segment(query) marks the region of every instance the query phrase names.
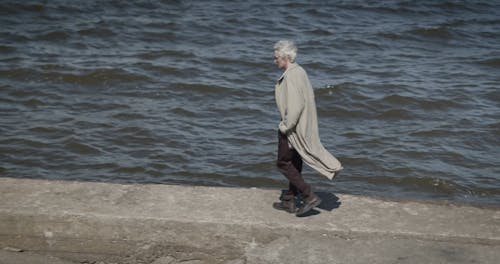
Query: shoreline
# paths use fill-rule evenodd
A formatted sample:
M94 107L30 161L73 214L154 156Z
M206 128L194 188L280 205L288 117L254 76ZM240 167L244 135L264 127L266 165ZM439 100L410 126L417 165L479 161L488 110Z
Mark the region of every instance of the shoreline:
M232 186L209 184L202 184L195 182L168 182L164 183L154 182L136 182L125 180L106 180L66 179L33 178L25 177L16 177L0 176L0 179L4 178L13 179L38 181L65 182L73 182L118 185L133 185L174 186L197 187L216 188L239 189L258 189L278 192L286 188L286 180L284 177L282 187L274 186ZM407 196L403 197L397 196L391 196L363 194L331 191L338 195L354 196L383 201L405 203L410 202L430 204L443 205L465 206L469 206L486 209L500 210L500 203L490 202L485 203L470 201L472 202L465 202L461 200L457 200L441 197L419 197ZM327 192L329 191L319 190L313 186L313 192Z
M8 247L22 249L24 253L7 253L21 256L34 253L80 263L92 261L106 263L164 263L159 261L170 259L169 263L196 260L200 263L280 263L287 260L295 260L299 263L375 263L401 262L442 263L496 263L500 254L500 207L486 208L465 204L416 201L398 201L368 197L320 192L323 203L306 217L300 217L274 210L271 205L279 196L279 190L251 188L211 187L153 184L128 184L0 178L0 249Z

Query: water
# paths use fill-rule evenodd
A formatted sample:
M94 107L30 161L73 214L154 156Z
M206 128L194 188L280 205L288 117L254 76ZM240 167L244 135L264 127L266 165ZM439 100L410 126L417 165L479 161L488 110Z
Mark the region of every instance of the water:
M328 1L283 2L279 1L142 1L0 1L0 176L7 177L150 183L283 188L287 184L275 167L278 115L274 99L274 83L281 73L273 64L273 43L282 38L294 39L299 47L298 63L306 69L315 89L322 142L343 164L345 169L339 178L331 182L307 168L303 174L316 190L389 197L446 200L484 204L500 204L500 1Z

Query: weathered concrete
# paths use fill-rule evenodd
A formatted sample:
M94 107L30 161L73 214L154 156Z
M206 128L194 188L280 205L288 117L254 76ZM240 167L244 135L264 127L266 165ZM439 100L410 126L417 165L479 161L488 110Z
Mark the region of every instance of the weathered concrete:
M15 263L13 257L30 257L29 253L55 258L62 263L144 263L310 263L497 263L500 258L500 208L482 208L464 205L382 200L356 196L319 193L325 202L307 217L299 217L274 210L271 205L279 197L279 191L275 190L161 185L129 185L0 178L0 248L11 247L23 249L21 253L0 251L0 263Z

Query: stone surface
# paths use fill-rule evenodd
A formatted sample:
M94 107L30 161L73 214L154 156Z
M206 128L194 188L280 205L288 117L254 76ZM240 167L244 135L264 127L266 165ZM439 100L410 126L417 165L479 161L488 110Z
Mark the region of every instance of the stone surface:
M216 263L444 263L496 263L500 256L500 209L496 207L479 207L468 205L410 201L391 201L358 196L318 193L324 202L320 206L305 217L299 217L273 209L271 205L279 198L280 190L162 185L135 185L0 178L0 248L11 247L25 249L21 254L35 252L46 256L79 263Z
M75 262L68 261L64 260L51 256L37 254L33 253L23 252L17 252L2 250L0 250L0 264L75 264Z
M176 263L176 259L170 256L165 256L167 257L161 257L155 260L152 264L169 264Z

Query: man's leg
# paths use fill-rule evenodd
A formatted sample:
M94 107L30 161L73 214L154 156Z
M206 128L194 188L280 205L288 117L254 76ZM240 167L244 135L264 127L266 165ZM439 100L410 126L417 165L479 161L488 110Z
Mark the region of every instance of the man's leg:
M300 192L306 197L310 195L311 191L311 187L306 183L302 177L301 173L302 167L302 160L299 154L294 150L289 148L287 137L279 131L278 153L277 166L282 173L289 181L289 192L292 192L292 194L296 195Z
M292 161L293 166L297 169L297 170L301 175L302 170L302 166L303 162L302 159L298 153L294 150L293 151L294 153ZM288 193L290 193L296 196L300 193L298 187L293 184L290 182L289 181L289 186Z
M288 141L285 134L279 133L279 137L278 156L277 165L279 169L285 176L289 181L289 186L293 187L289 189L294 190L294 189L303 194L304 201L304 205L296 211L296 215L299 216L305 215L308 211L317 206L321 203L321 199L311 191L311 187L304 181L301 175L302 164L302 160L299 154L288 146ZM293 193L287 196L293 197ZM282 204L285 202L283 200ZM300 159L300 162L297 160Z

